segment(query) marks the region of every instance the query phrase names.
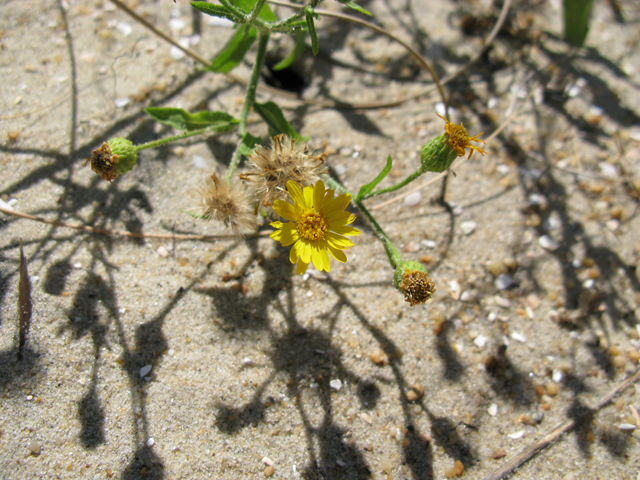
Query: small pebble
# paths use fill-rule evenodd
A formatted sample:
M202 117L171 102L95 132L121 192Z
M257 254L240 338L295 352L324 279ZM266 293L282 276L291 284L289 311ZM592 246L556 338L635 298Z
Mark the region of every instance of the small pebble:
M9 131L7 134L8 140L11 142L16 142L21 132L16 130L12 130L14 131Z
M624 356L620 355L619 356L615 356L611 358L611 364L617 368L624 368L626 365L626 360Z
M539 424L540 423L543 421L544 417L544 413L542 412L536 412L532 417L535 422Z
M549 403L543 403L542 405L541 403L541 408L545 411L547 411L551 409L551 404Z
M263 457L261 461L268 466L274 466L274 462L269 458L267 457Z
M423 396L424 392L424 386L417 384L415 384L411 386L409 391L407 392L406 397L409 402L414 402L418 400Z
M115 104L117 108L123 108L128 105L130 101L129 98L120 98L115 100Z
M422 196L421 192L417 191L419 192L414 192L410 194L406 197L404 199L404 205L407 207L414 207L421 203Z
M151 370L152 369L152 365L146 365L140 369L140 377L145 377Z
M270 465L265 468L263 473L266 478L270 477L274 474L275 470L274 466Z
M536 423L534 419L531 415L526 414L522 414L519 418L519 422L525 425L534 426Z
M558 369L554 369L552 373L552 378L555 383L559 383L562 381L563 377L563 373L562 371Z
M553 396L551 397L556 396L559 392L559 385L553 382L549 382L546 386L546 391L548 395Z
M446 478L454 478L456 475L456 471L454 467L450 467L445 469L444 474Z
M640 359L640 353L635 349L633 348L628 350L628 357L631 362L635 363L639 363Z
M383 366L387 365L389 362L389 360L387 356L382 349L378 348L371 353L370 357L371 359L376 365Z
M620 412L624 409L625 403L625 401L621 398L619 398L616 400L615 407L618 412Z
M495 303L499 306L505 308L509 308L511 305L511 301L503 297L495 295L494 299Z
M492 458L497 460L498 459L505 457L507 454L507 452L503 449L498 449L493 452L491 456Z
M512 286L514 282L511 276L510 276L506 274L499 274L494 283L496 288L499 290L503 290L507 289Z
M526 343L527 341L527 337L522 334L518 332L514 332L511 334L511 338L521 343Z
M155 443L155 442L154 438L149 438L146 443L147 447L152 447Z
M473 233L477 227L477 223L473 221L467 221L461 223L460 227L462 231L465 235L469 235Z
M504 265L502 262L496 261L491 261L487 263L486 267L489 272L495 277L497 277L504 272Z
M385 473L390 473L393 468L393 463L390 457L388 456L383 456L380 461L380 466Z
M494 416L496 416L498 412L498 405L494 403L489 406L488 411L489 415Z
M503 263L507 268L511 270L515 270L517 268L518 264L517 260L513 257L507 257L503 259Z
M525 434L526 433L525 430L520 430L520 431L507 435L512 439L518 439L522 438Z
M480 348L484 348L488 342L489 338L487 336L483 335L478 335L473 341L475 345L479 347Z
M550 251L554 251L558 249L559 248L559 244L550 237L548 235L544 235L539 238L538 242L540 246L546 250Z
M622 218L622 214L623 212L622 208L618 206L615 206L610 208L609 213L613 218L619 220Z
M41 444L37 442L34 442L29 444L28 448L30 452L30 454L36 456L40 455L41 451Z
M461 476L464 472L464 465L458 460L456 460L454 465L454 469L457 476Z

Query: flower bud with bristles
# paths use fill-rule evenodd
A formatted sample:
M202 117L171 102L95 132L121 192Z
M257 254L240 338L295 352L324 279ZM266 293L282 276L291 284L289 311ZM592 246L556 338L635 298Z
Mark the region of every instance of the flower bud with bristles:
M92 152L92 157L86 160L83 165L84 167L89 161L91 164L91 169L103 179L113 184L113 180L119 176L129 171L135 166L138 157L136 148L131 141L121 137L117 137L103 143L101 147Z
M316 156L309 154L309 149L307 145L283 135L278 135L272 138L272 148L266 148L259 145L249 159L250 170L240 175L241 179L249 182L248 187L251 195L265 206L271 206L276 199L286 200L289 196L287 189L287 181L293 181L303 187L315 184L321 175L328 171L325 165L326 153Z
M483 134L481 133L471 138L463 124L457 125L451 123L445 118L439 115L446 122L445 127L445 133L437 137L424 145L421 151L422 172L442 172L448 169L457 157L464 156L466 152L465 148L470 148L469 159L475 150L483 155L488 153L481 148L470 143L471 142L485 142L477 137Z
M243 185L237 182L230 185L223 181L219 180L214 173L207 181L205 185L197 190L199 205L197 208L198 217L209 220L213 219L221 221L228 227L238 234L247 233L256 229L258 223L247 197L245 189Z
M413 261L402 261L397 267L394 273L394 286L405 295L405 300L412 306L423 303L430 299L436 291L435 284L428 275L426 269L419 262Z

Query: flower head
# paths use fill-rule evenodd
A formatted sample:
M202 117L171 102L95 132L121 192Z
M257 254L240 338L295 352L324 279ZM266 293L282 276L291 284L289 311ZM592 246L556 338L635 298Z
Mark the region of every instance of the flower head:
M470 149L468 158L471 158L474 151L478 151L482 155L488 153L479 147L471 144L470 142L472 141L484 144L486 143L478 137L484 133L483 132L471 138L463 124L457 125L451 123L445 118L437 114L446 122L445 127L445 131L449 144L457 153L459 157L464 156L466 147Z
M326 173L325 159L327 155L323 154L318 156L310 155L308 146L283 135L278 135L272 138L272 148L266 148L259 145L249 159L250 171L241 175L241 179L249 181L249 189L254 198L259 200L265 206L271 206L276 199L285 199L289 196L286 191L287 182L293 181L304 186L311 185L318 179L320 175Z
M412 306L423 303L432 297L436 290L434 281L428 275L425 268L420 263L413 261L406 261L399 264L394 273L394 283L397 289L403 293L407 302Z
M88 159L84 162L83 166L90 162L91 164L91 169L103 179L113 184L113 180L119 175L126 173L134 167L137 161L137 152L135 147L130 140L121 137L117 137L103 143L101 147L92 152L92 157Z
M329 255L343 264L347 259L343 251L355 244L345 237L359 235L360 231L349 225L357 218L345 210L351 200L351 195L346 193L334 198L334 190L326 189L322 180L318 180L314 185L301 189L299 185L293 181L288 181L286 185L294 204L281 200L275 200L273 206L274 212L290 222L284 223L277 221L269 224L278 229L269 236L286 247L293 244L290 254L291 263L297 263L297 274L303 274L311 261L317 270L330 271Z
M214 173L209 179L208 177L206 184L198 189L197 194L199 202L197 209L200 216L208 220L215 219L223 222L226 226L231 228L237 233L254 230L257 225L256 218L250 205L243 185L239 183L235 183L231 185L219 180Z

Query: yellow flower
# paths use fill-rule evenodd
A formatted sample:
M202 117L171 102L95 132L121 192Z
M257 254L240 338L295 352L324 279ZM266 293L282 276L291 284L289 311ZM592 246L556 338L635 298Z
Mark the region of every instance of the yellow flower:
M456 151L459 157L464 156L466 147L470 149L468 158L471 158L474 151L478 151L482 155L486 154L487 152L477 146L471 144L470 142L472 141L485 144L484 140L477 138L485 132L483 132L471 138L463 124L457 125L451 123L445 118L438 114L446 123L445 126L445 132L448 138L449 145Z
M294 204L281 200L274 200L273 211L290 222L285 223L278 221L269 224L277 230L269 236L285 247L293 244L290 254L291 263L297 263L297 274L303 274L311 261L317 270L330 272L330 255L343 264L347 259L344 250L354 245L346 236L360 235L360 231L349 225L357 218L345 210L351 200L351 194L343 194L334 199L334 190L326 189L321 179L314 184L303 189L293 181L288 181L286 185Z

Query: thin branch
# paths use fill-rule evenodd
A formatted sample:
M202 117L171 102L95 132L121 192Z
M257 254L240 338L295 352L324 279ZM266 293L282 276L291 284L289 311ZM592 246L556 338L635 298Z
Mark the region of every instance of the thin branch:
M139 238L144 239L152 238L159 239L192 240L207 240L230 239L238 238L238 236L230 234L226 235L206 235L184 234L152 234L136 233L127 231L102 229L80 224L72 224L60 221L53 221L14 210L0 205L0 212L13 216L43 223L59 227L70 228L87 232L119 237ZM265 231L250 235L246 235L245 238L258 238L268 236L272 231Z
M558 425L537 441L530 445L500 468L483 480L499 480L508 475L531 458L538 452L556 440L562 435L573 429L581 418L575 418ZM598 411L605 406L620 393L637 381L640 377L640 367L636 372L612 390L599 401L589 412L591 414Z

